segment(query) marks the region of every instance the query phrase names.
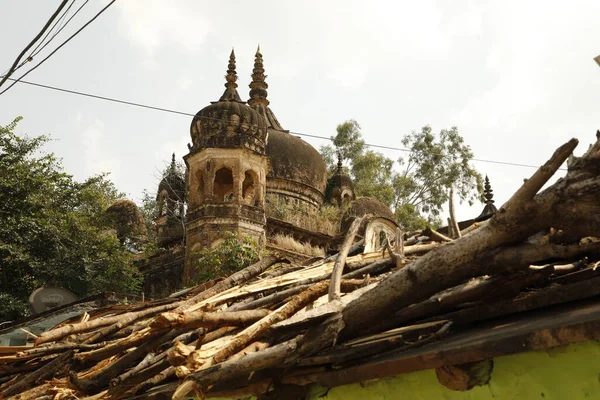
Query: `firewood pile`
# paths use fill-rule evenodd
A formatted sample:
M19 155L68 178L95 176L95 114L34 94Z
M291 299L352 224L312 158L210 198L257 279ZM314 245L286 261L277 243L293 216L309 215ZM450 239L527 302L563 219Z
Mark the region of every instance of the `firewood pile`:
M315 374L371 361L383 355L407 351L454 336L476 322L600 295L600 143L600 131L597 142L580 158L574 158L575 138L556 150L548 162L538 169L490 220L472 226L453 239L431 230L408 233L399 230L380 253L361 254L362 241L355 241L363 220L355 219L338 254L305 266L294 265L274 256L265 256L261 261L218 282L211 282L176 293L169 298L81 315L39 335L33 347L11 352L9 347L0 349L0 399L95 399L239 397L264 394L281 383L309 384ZM552 186L539 191L567 159L569 172Z

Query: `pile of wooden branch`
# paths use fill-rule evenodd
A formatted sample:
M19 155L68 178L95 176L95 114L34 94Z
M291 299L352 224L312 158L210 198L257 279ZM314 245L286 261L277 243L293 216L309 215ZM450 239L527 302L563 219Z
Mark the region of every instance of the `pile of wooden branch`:
M578 160L571 155L578 141L572 140L559 148L547 163L538 170L490 220L474 226L454 240L431 230L408 234L398 231L381 253L351 255L360 252L361 242L354 241L362 220L355 220L338 254L301 268L272 255L224 280L188 289L162 300L105 310L100 317L80 316L39 335L30 349L11 352L7 347L0 352L0 398L39 399L88 399L237 397L264 393L282 382L310 383L307 377L319 372L359 364L391 352L402 352L453 335L473 322L599 295L600 223L600 139ZM568 175L544 191L537 193L569 156Z

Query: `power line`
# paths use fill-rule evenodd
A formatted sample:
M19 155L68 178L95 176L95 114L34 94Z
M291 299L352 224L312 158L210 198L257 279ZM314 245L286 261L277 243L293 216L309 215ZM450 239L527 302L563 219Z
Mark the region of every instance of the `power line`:
M66 21L52 36L41 48L30 56L31 59L36 56L60 33L81 10L84 6L85 7L89 0L85 0L85 1ZM69 8L73 5L75 4L76 0L74 0L71 4ZM67 9L64 15L66 16L69 10Z
M74 4L76 0L72 0L68 7L62 14L59 19L55 21L51 28L49 29L41 40L31 52L28 58L31 58L42 45L45 46L56 36L56 32L52 37L47 43L46 40L53 32L57 27L59 27L66 17ZM28 61L26 60L21 63L19 67L23 66Z
M68 2L70 0L63 0L55 11L51 16L42 29L26 47L22 51L17 57L12 65L4 76L0 82L0 87L5 83L8 78L12 75L19 64L20 60L23 56L39 39L41 37Z
M24 84L56 91L107 101L142 108L169 113L179 115L195 117L196 114L160 107L122 100L110 97L103 96L67 89L57 87L18 79L6 78L13 81L13 85L18 82ZM481 159L473 158L472 161L495 164L531 168L540 168L538 166L527 164L516 163L494 160ZM369 147L405 152L410 152L410 149L375 144L365 143L365 145ZM321 139L331 141L331 137L308 134L299 132L289 131L290 134L307 137ZM206 119L231 123L231 121L210 117L201 117Z
M108 4L101 10L91 19L73 34L62 43L39 63L13 82L9 87L3 90L0 94L1 95L7 91L23 78L43 64L47 60L77 35L90 24L113 4L117 0L113 0ZM7 76L3 79L6 80Z

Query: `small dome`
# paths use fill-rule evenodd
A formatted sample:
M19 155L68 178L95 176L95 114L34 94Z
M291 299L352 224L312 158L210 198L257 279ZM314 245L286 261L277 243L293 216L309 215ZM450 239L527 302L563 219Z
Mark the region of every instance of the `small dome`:
M370 214L375 218L383 218L389 220L397 225L395 216L388 206L373 197L362 197L352 202L342 217L340 228L343 233L347 231L355 218Z
M325 194L325 201L331 204L336 204L341 207L347 201L355 200L355 193L352 179L348 175L344 174L342 165L341 156L342 155L338 154L338 167L334 175L328 179Z
M186 197L186 183L184 178L177 172L175 160L175 154L173 154L172 159L171 165L162 179L159 184L157 194L157 200L159 199L160 195L163 191L167 191L167 197L174 200L184 201Z
M139 240L144 240L146 237L146 228L143 215L135 203L127 199L119 199L106 209L106 213L117 232L117 237L122 241L127 238L131 238Z
M266 154L270 160L271 168L268 174L267 178L278 178L301 183L313 187L323 194L325 190L327 171L325 163L320 153L308 143L297 137L285 132L274 130L269 130L269 137L266 149Z

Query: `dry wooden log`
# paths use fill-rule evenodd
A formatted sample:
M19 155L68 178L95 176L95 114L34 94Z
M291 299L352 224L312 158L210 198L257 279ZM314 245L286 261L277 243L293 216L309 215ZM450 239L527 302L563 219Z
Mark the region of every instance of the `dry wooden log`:
M45 395L51 390L51 386L48 384L43 384L33 388L10 397L2 397L4 393L0 393L0 398L8 400L36 400Z
M523 312L588 298L594 297L600 295L600 277L597 277L566 285L550 287L542 291L534 291L521 298L514 299L510 298L461 310L455 311L445 314L438 315L428 320L448 319L453 321L458 325L468 324L476 321L483 321L506 315Z
M295 285L289 288L255 300L248 303L238 305L237 303L228 309L233 310L231 311L248 310L266 307L271 307L271 306L287 299L292 296L297 294L305 290L311 286L311 284L301 284L297 286Z
M231 361L227 361L188 375L183 383L177 389L173 395L173 400L180 400L185 398L193 390L199 388L208 386L216 382L231 379L252 372L275 366L285 365L286 360L297 348L299 337L255 353L251 353L240 359Z
M404 250L404 239L405 233L399 228L396 229L395 246L395 251L401 259L404 259L405 255Z
M98 372L88 379L81 379L75 374L70 375L71 381L74 385L85 393L91 394L100 390L108 385L111 379L119 375L127 368L137 361L142 359L145 355L163 343L171 340L182 333L180 330L173 330L162 335L147 342L131 351Z
M485 222L474 222L473 224L466 228L461 231L461 236L463 236L476 230L480 227L487 223L487 221L483 221Z
M355 271L350 272L342 276L343 279L351 279L360 278L368 274L371 275L379 273L382 271L387 269L392 266L392 260L389 258L383 258L383 259L375 261L366 266ZM408 262L405 263L408 264Z
M135 347L165 333L160 331L153 331L146 329L145 331L136 333L127 338L115 342L103 347L91 351L78 353L74 357L77 362L83 364L94 361L99 361L126 351L131 348Z
M245 282L251 278L258 275L275 263L282 260L274 256L268 256L258 262L235 273L210 288L191 298L180 303L176 310L177 311L182 311L195 304L201 301L211 297L223 291Z
M247 325L263 318L269 314L269 310L261 309L249 310L231 312L227 311L221 312L205 312L201 311L183 312L171 312L163 313L156 317L150 325L152 329L162 330L170 328L182 328L191 329L203 327L211 329L223 326L240 326Z
M435 249L441 246L443 244L435 242L433 243L421 244L417 244L409 246L404 247L405 255L424 253L425 253Z
M422 300L447 287L455 286L476 275L489 274L489 269L486 263L491 249L520 242L535 233L553 226L577 237L600 236L600 203L596 200L600 184L597 172L600 162L600 140L581 158L570 166L566 179L560 180L540 194L536 194L570 155L577 144L577 140L573 139L558 149L546 164L536 171L498 212L475 234L467 235L428 253L401 270L394 273L350 303L343 311L346 327L343 334L349 337L358 332L361 328L391 312Z
M449 192L449 211L450 217L449 228L452 227L451 232L452 230L452 238L461 238L461 231L458 224L458 221L455 214L454 201L454 188L451 184Z
M42 381L54 375L59 370L65 366L73 355L74 351L70 350L55 358L42 367L35 371L26 375L17 383L9 387L0 394L0 398L6 398L22 392L32 387L37 382Z
M46 346L36 347L26 350L18 352L10 356L0 356L0 364L22 361L33 358L58 353L69 350L92 350L103 347L107 344L105 342L101 343L88 345L87 344L69 343L63 343Z
M364 215L360 217L355 218L350 227L347 233L337 258L336 259L331 276L331 281L329 289L329 301L339 300L340 296L340 283L349 250L354 241L354 239L364 219Z
M245 356L249 354L258 352L267 348L272 344L268 341L258 341L252 343L243 349L239 352L231 356L228 360L233 362L240 359Z
M258 278L272 278L280 276L300 270L305 268L307 267L303 265L291 264L289 265L290 266L277 268L272 271L267 271L258 276Z
M158 373L147 380L135 386L131 391L132 395L137 395L145 392L151 388L171 377L175 376L176 367L171 366L161 371L163 372Z
M434 230L430 227L428 226L423 232L423 234L427 236L432 240L438 242L448 242L452 241L452 239Z
M69 324L56 329L41 333L35 342L36 346L45 343L59 340L67 336L74 334L88 331L106 326L120 323L120 321L126 320L130 323L139 319L152 315L171 310L177 306L177 302L159 306L135 312L103 318L94 319L83 323L79 323Z
M466 283L436 294L424 301L402 309L390 317L379 323L373 325L363 332L368 333L379 332L399 326L407 322L424 318L442 313L462 304L473 302L480 302L492 299L495 301L502 298L513 297L523 289L548 278L553 272L551 267L525 275L518 273L507 276L481 277L475 278Z
M139 364L122 374L115 378L110 381L110 386L116 386L125 381L139 372L147 368L157 362L167 357L167 353L158 354L158 355L154 352L150 352L145 356Z
M327 292L329 282L324 281L317 284L299 294L286 304L277 310L240 332L224 347L220 349L208 359L203 357L196 351L189 355L186 367L178 367L177 376L185 376L191 371L207 368L223 361L233 354L239 351L250 343L257 340L267 334L272 325L290 317L303 308Z

